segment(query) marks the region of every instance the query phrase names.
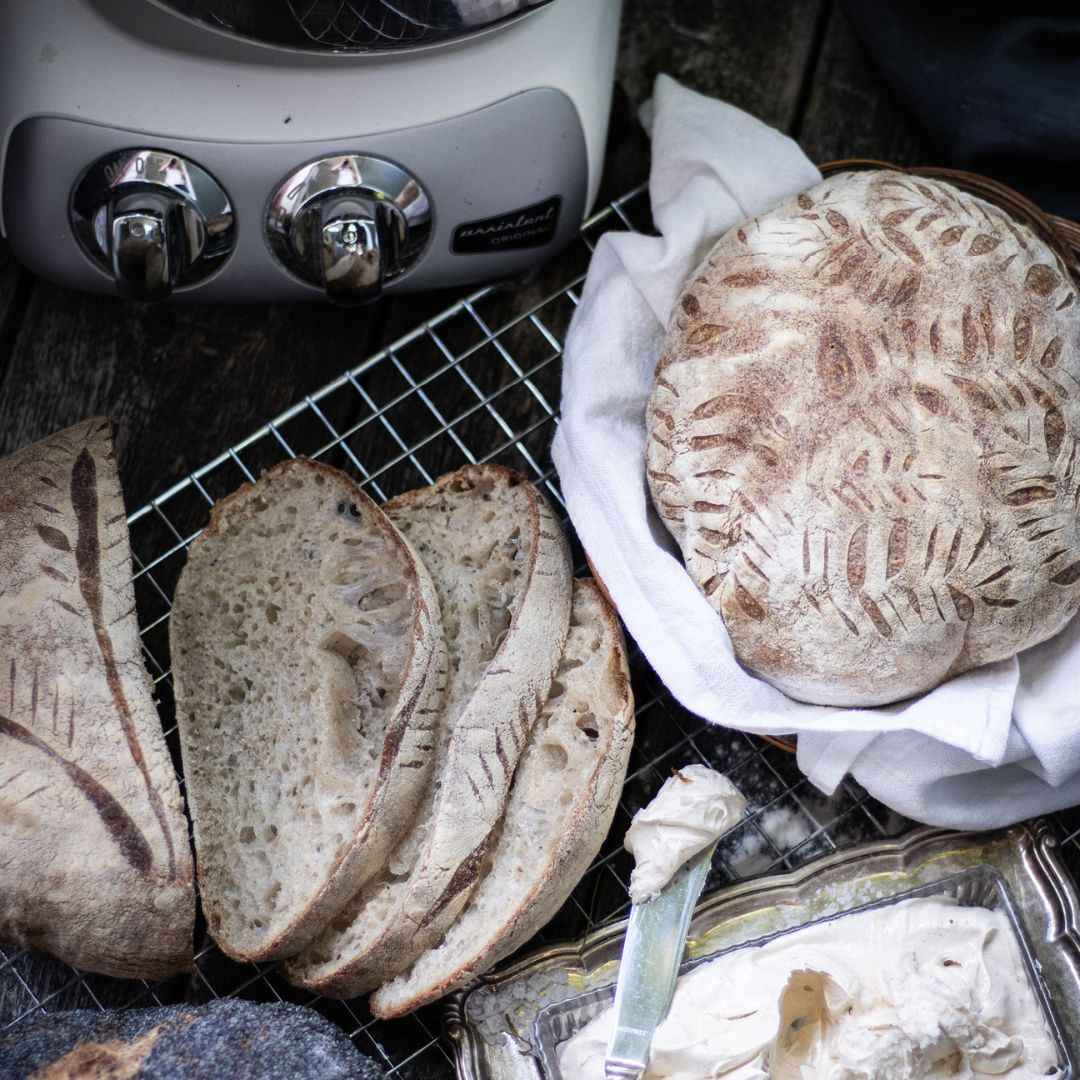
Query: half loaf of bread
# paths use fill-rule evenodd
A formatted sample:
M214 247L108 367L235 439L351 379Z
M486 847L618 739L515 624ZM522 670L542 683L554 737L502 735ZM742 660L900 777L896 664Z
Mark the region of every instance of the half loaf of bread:
M195 843L201 899L211 933L225 953L240 960L272 960L298 951L380 865L409 825L431 777L437 718L446 682L446 659L436 594L426 571L402 536L350 478L322 464L301 459L280 464L215 506L210 525L193 543L175 595L170 634L178 722Z
M0 461L0 939L51 952L75 967L119 977L157 979L191 968L195 901L191 855L181 796L143 663L134 607L130 546L109 421L96 418L61 432Z
M682 549L688 570L725 623L741 663L794 698L819 704L876 705L909 697L973 667L1011 656L1058 632L1080 607L1080 296L1059 257L1038 235L1000 209L941 181L883 171L838 174L728 232L692 276L678 300L648 406L647 469L655 506Z
M551 510L525 478L499 466L470 466L441 478L433 486L400 496L385 505L386 512L419 551L433 575L439 595L450 658L450 683L434 781L416 817L416 826L383 869L300 955L283 966L285 977L296 984L335 996L350 997L370 990L403 969L442 936L466 903L487 853L491 833L503 815L514 769L544 702L568 633L573 577L566 540Z
M462 913L438 945L421 955L409 970L379 989L371 998L372 1012L381 1019L403 1015L464 985L511 953L551 919L592 862L607 835L621 792L633 740L634 711L622 634L614 613L593 580L575 581L570 631L546 706L518 765L504 817L479 872L479 882Z

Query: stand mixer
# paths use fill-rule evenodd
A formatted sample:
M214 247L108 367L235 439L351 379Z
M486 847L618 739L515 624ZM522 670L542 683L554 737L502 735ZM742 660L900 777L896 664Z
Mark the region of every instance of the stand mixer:
M518 274L545 260L572 238L596 196L610 104L621 0L48 0L6 0L0 9L0 229L20 262L42 277L82 290L154 300L265 301L326 298L356 304L385 293L452 286Z

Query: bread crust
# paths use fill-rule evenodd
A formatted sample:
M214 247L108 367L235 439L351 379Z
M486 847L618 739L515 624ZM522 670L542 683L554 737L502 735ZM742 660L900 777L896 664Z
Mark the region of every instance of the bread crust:
M452 928L438 950L421 955L414 967L375 992L370 1001L373 1014L383 1020L402 1016L470 982L516 950L551 919L571 893L599 851L611 825L622 789L634 735L634 706L623 638L617 617L596 582L587 578L575 580L572 625L566 651L569 656L577 625L582 627L582 639L595 632L599 638L600 668L596 672L576 650L571 664L556 674L565 681L558 703L549 702L520 763L511 791L507 817L483 879L460 918L471 919L467 936ZM550 750L541 731L545 724L560 742L590 725L596 739L583 759L588 772L561 777L563 790L573 788L573 802L559 810L553 830L531 844L529 865L520 866L517 852L502 840L520 812L522 819L530 818L529 807L554 794L537 790L546 772L555 786L560 774L549 761ZM472 908L480 899L488 905L481 916ZM575 715L585 698L589 704L588 715ZM499 910L491 911L494 897L500 898ZM582 765L572 760L564 769Z
M0 938L50 952L77 968L125 978L161 978L193 968L194 889L192 861L181 795L143 662L135 611L130 546L109 421L98 417L60 432L0 461L0 790Z
M256 483L244 485L214 506L208 528L193 542L176 591L170 633L178 724L195 840L201 899L212 934L224 953L239 961L276 960L299 950L380 865L406 828L432 770L432 738L446 683L446 656L436 593L425 568L407 541L349 476L322 463L299 457L273 466ZM286 497L281 488L291 481L326 486L321 498L328 505L348 506L348 518L359 523L359 531L341 544L378 544L384 566L399 579L411 605L407 634L409 645L396 693L387 715L371 783L356 786L357 797L370 793L356 812L342 827L351 829L305 883L306 897L282 917L267 909L241 915L258 917L265 924L248 933L228 907L228 886L235 869L226 858L207 856L211 846L225 842L220 834L241 813L234 798L223 797L214 784L214 759L200 746L206 729L214 719L249 730L256 725L270 737L276 728L291 723L289 715L268 716L221 702L216 717L192 706L206 668L206 640L212 626L206 610L204 577L230 556L236 535L259 513L261 504ZM323 678L326 713L316 718L315 741L333 739L336 724L349 721L351 687L328 688ZM310 586L321 593L328 613L325 638L348 626L348 614L313 567ZM257 787L276 766L268 752L236 765L248 769L249 782ZM265 670L284 663L288 657L266 655L260 662ZM346 727L346 752L356 752ZM262 569L269 575L275 571L271 563ZM316 650L330 651L325 641Z
M527 497L527 513L516 525L531 537L527 564L522 571L522 585L504 638L476 686L449 739L446 761L425 842L401 895L396 899L392 918L383 923L371 919L362 898L354 915L344 917L346 935L353 925L364 928L362 947L344 949L331 961L320 958L335 949L336 930L319 936L317 957L311 949L282 965L285 978L299 986L335 997L351 997L370 990L399 971L440 938L464 906L477 881L491 833L502 816L516 763L544 702L569 629L572 577L567 541L550 508L522 475L496 465L469 466L439 478L433 486L404 494L386 504L387 513L408 532L406 521L414 507L439 504L447 493L469 493L480 485L514 488Z
M1069 274L1046 244L1004 212L943 182L888 172L841 173L727 233L688 281L677 301L648 405L647 471L655 507L681 547L688 571L724 620L742 664L799 701L851 706L884 704L912 696L970 668L1010 656L1058 632L1080 606L1077 440L1080 435L1080 304Z

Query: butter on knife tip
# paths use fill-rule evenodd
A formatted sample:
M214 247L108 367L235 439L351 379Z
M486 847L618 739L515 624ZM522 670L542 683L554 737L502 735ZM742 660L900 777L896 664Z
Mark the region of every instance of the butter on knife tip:
M645 903L655 898L681 867L698 853L713 844L743 818L747 802L727 777L703 765L694 764L680 768L666 781L652 801L635 815L624 839L624 845L634 858L635 866L630 879L629 893L633 905Z
M636 861L630 884L632 907L623 945L613 1009L615 1022L607 1048L604 1073L608 1080L637 1080L649 1065L653 1035L669 1009L694 907L705 881L718 838L741 820L747 805L744 798L725 776L698 764L676 771L650 803L635 816L623 842Z

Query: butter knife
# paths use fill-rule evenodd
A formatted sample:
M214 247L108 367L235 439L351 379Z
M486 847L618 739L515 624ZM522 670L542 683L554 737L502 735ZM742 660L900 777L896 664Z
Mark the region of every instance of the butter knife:
M684 949L691 916L704 884L716 846L715 842L687 862L653 900L632 906L621 957L614 1004L615 1026L607 1048L605 1075L610 1080L638 1080L647 1068L654 1033L669 1009Z

